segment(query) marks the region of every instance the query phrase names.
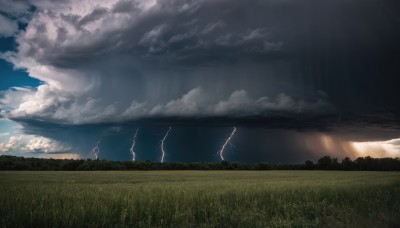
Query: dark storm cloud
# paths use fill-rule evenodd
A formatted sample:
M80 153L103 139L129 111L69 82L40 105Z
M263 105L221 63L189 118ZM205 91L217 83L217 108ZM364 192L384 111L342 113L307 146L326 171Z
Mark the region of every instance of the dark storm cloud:
M358 115L350 113L331 114L323 115L295 115L292 113L274 113L267 117L263 116L241 117L200 117L196 118L188 117L161 117L145 118L135 121L117 123L113 122L107 122L100 124L86 124L74 126L49 122L45 121L19 118L14 120L20 123L24 126L23 130L25 134L40 135L51 138L58 134L57 132L64 132L71 128L75 132L80 132L84 135L95 135L108 134L116 129L123 128L151 127L158 128L165 128L169 126L185 127L186 128L194 127L215 128L228 128L232 126L253 129L280 129L297 132L320 132L339 135L344 139L350 141L383 141L399 137L400 135L400 113L389 113L377 115ZM91 139L96 139L101 136L97 136ZM90 134L85 130L92 131ZM82 138L89 138L87 136Z
M94 158L90 152L96 143L101 140L100 159L129 160L130 156L129 150L132 138L136 129L140 128L136 148L138 160L149 160L157 162L160 160L160 142L169 126L173 126L166 144L167 156L165 161L183 161L187 162L210 161L219 161L217 153L225 139L229 134L233 124L238 130L226 153L226 159L230 161L253 162L261 161L291 163L302 163L306 159L316 160L323 155L329 155L341 158L348 156L352 158L359 156L351 146L351 142L375 140L386 140L398 137L399 127L393 128L398 122L398 117L385 118L385 124L391 126L387 128L382 127L383 117L355 117L351 115L342 115L341 119L334 119L334 117L301 119L285 118L258 119L248 120L242 118L238 119L201 119L194 121L163 119L152 119L133 123L115 124L82 125L76 126L53 124L29 120L23 121L23 133L37 135L63 142L67 145L73 145L71 151L80 154L82 158ZM359 122L356 124L348 124L355 121Z
M400 104L398 96L400 51L400 21L397 15L400 10L397 1L362 0L314 1L307 0L195 1L184 0L136 1L104 1L94 6L89 2L71 0L61 2L47 1L31 2L37 9L24 32L17 36L18 50L1 55L17 67L26 68L30 75L43 81L39 88L19 94L9 91L1 101L4 115L23 124L25 133L41 135L74 144L80 152L89 150L86 138L95 143L103 131L117 124L128 132L136 125L162 128L169 125L183 127L224 127L236 125L245 128L259 128L271 134L270 129L283 129L275 141L302 140L292 132L321 132L337 136L344 140L386 140L399 137L399 120ZM292 154L295 149L288 146L284 149ZM119 138L128 138L129 133L121 134Z
M265 55L271 55L280 50L283 42L274 39L265 24L252 24L264 15L260 10L257 14L247 15L250 20L245 23L237 23L237 11L248 11L254 8L253 4L233 4L223 1L198 1L194 2L176 1L159 1L157 5L145 12L137 8L137 4L121 1L113 5L111 10L103 7L95 8L83 16L72 13L68 14L64 12L59 15L48 14L50 18L62 19L64 26L72 26L80 30L84 33L68 45L63 44L63 31L58 29L55 44L47 42L49 38L47 33L40 34L32 40L24 40L24 42L39 44L39 47L29 47L36 49L49 49L54 51L39 53L31 52L39 63L65 68L73 68L91 61L96 61L103 56L109 57L110 54L126 55L130 57L132 61L144 61L150 64L157 63L154 67L167 64L188 64L201 65L205 63L212 63L236 61L240 58L248 58L253 59ZM101 23L108 19L117 21L117 28L99 28L104 30L98 34L83 26L91 22L96 23ZM132 7L132 11L126 11L117 10L127 4ZM48 32L49 24L41 23L41 29ZM84 42L88 38L92 38L91 42ZM55 51L61 47L66 51ZM122 24L122 19L126 20L127 24ZM222 13L218 13L223 8Z
M0 0L0 13L8 15L12 17L18 18L19 17L30 14L31 13L30 11L31 5L28 1L20 0L13 1L7 0Z
M373 112L398 111L400 107L397 96L399 48L397 44L400 28L395 12L399 5L394 1L307 1L159 1L155 5L146 9L140 8L140 2L132 3L121 1L82 12L78 10L64 11L52 8L53 12L33 20L28 30L37 31L34 37L26 35L19 37L20 47L14 61L20 61L32 57L36 63L51 67L55 73L71 70L66 74L78 74L90 81L97 80L98 88L89 95L94 97L109 94L120 86L126 93L124 98L115 95L114 99L130 101L126 97L142 101L149 98L157 100L165 98L174 99L198 86L211 87L209 82L213 80L221 90L230 93L239 89L244 89L259 96L274 96L282 92L298 98L313 96L319 91L324 91L338 108L348 111ZM158 91L162 83L164 92L153 98L149 94ZM31 74L46 81L51 79L37 72ZM121 6L129 4L133 11L121 11ZM229 69L242 69L241 75L236 75ZM133 92L123 86L128 84Z

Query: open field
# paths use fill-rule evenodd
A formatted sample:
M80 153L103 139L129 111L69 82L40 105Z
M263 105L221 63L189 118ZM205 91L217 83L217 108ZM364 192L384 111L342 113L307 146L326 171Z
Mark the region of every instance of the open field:
M0 175L0 227L18 227L33 226L38 227L109 226L160 227L282 227L296 226L317 227L323 226L334 227L342 226L355 227L400 227L400 172L288 171L110 171L88 172L7 172L2 171Z

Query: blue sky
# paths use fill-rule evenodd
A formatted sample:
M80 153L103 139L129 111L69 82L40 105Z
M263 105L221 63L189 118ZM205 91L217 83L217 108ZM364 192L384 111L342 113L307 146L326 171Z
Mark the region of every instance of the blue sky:
M34 78L30 77L25 70L21 69L14 69L12 64L0 58L0 91L7 90L12 87L36 87L40 85L40 81ZM19 129L17 128L18 124L12 121L3 119L5 120L0 120L0 142L6 143L11 135L18 135ZM10 37L6 38L2 37L0 40L0 52L12 51L15 50L16 46L14 37Z
M14 69L12 64L0 58L0 90L7 90L8 88L17 86L18 87L37 87L40 83L40 81L36 79L31 77L27 74L26 70L20 69ZM4 38L0 38L0 52L12 51L15 50L16 46L14 37Z

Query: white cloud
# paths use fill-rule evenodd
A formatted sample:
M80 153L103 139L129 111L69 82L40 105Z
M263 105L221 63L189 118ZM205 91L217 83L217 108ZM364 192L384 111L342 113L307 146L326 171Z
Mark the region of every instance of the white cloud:
M0 141L0 152L7 152L16 150L21 149L21 143L22 137L20 136L10 136L8 142L4 143L1 143Z
M2 132L1 134L0 132L0 137L5 137L10 135L10 133L8 132Z
M4 143L0 142L0 152L4 153L6 152L29 153L29 152L50 153L57 153L68 152L71 148L59 142L55 141L51 139L40 136L35 136L20 134L18 135L13 135L9 137L8 141Z
M14 16L18 16L29 13L28 11L30 6L30 4L28 1L24 1L6 0L0 0L0 12Z
M1 36L5 37L9 37L15 35L18 31L18 25L16 21L11 20L6 17L5 17L0 14L0 38Z
M13 87L5 91L0 91L0 110L2 110L3 114L7 114L5 112L14 110L28 97L33 96L35 93L35 89L31 88L25 88L21 89L20 87Z
M64 152L70 150L70 148L64 146L58 142L55 141L47 138L41 137L34 137L29 140L25 146L25 148L29 151L38 151L42 152L47 153Z

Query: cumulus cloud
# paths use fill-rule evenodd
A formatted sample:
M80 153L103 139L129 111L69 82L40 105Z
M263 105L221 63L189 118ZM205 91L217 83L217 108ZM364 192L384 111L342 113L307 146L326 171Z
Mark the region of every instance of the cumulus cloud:
M12 87L5 91L0 91L0 115L4 115L12 111L17 108L18 105L22 103L24 98L29 95L31 96L35 93L35 89L34 88L26 87L28 88L20 87Z
M64 146L59 143L47 138L41 137L35 137L31 139L30 139L25 146L28 151L40 151L46 153L65 152L71 149L69 148Z
M0 143L0 151L2 152L6 152L11 151L15 149L19 149L20 147L20 143L21 137L11 136L8 141L9 142L4 143Z
M26 153L34 152L39 153L62 153L70 151L72 149L68 146L64 145L61 143L48 138L43 137L39 136L33 136L20 134L18 135L14 135L10 136L6 142L0 142L0 152L5 153L7 152Z

